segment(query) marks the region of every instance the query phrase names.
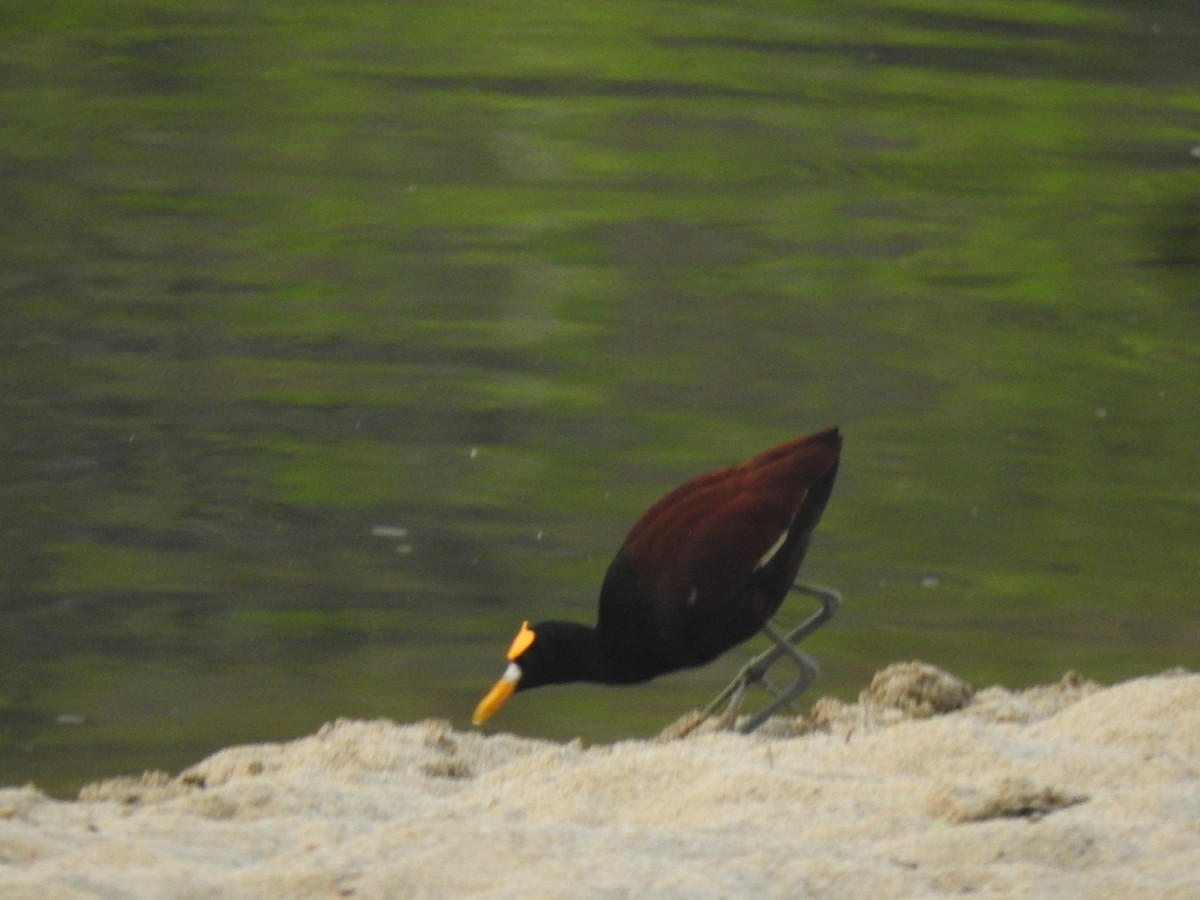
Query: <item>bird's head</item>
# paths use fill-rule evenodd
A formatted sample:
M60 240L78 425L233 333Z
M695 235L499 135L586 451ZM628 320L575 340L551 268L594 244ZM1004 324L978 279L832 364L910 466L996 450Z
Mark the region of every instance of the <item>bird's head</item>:
M472 717L473 724L480 725L496 713L514 692L549 684L576 681L584 677L584 664L590 654L594 637L593 630L580 624L554 621L542 622L532 626L525 620L507 651L508 664L501 677L477 706Z

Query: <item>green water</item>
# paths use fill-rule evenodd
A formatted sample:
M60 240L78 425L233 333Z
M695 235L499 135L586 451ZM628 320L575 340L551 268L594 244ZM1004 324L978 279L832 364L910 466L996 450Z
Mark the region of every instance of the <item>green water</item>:
M882 665L918 656L977 683L1034 684L1073 668L1105 681L1197 663L1200 480L1200 12L1192 2L595 2L143 2L31 4L7 14L0 41L0 781L68 792L98 775L182 767L226 743L294 738L335 717L447 718L464 728L521 618L591 618L606 563L639 512L683 478L834 423L847 435L840 479L805 568L808 577L844 591L840 616L807 644L824 666L819 690L851 698ZM603 740L648 734L714 694L755 646L637 689L552 688L514 698L494 724L523 734ZM784 625L808 612L799 598L785 606Z

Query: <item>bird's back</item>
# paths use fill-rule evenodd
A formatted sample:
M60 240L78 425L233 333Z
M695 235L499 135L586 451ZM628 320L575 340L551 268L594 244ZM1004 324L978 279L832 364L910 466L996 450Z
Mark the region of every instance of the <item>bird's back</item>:
M798 570L831 491L840 455L841 437L836 428L780 445L740 464L706 473L676 488L652 506L632 528L607 574L600 598L599 637L617 655L658 662L656 674L706 662L756 633L779 607Z

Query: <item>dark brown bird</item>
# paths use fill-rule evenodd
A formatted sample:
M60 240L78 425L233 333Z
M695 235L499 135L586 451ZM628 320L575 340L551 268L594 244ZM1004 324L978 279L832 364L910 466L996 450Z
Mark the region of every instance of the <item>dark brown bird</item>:
M780 445L740 464L706 473L676 488L653 505L632 528L609 567L601 589L596 627L561 620L522 625L508 652L507 671L474 710L473 722L481 725L515 692L549 684L583 681L617 684L639 683L676 670L703 665L763 629L777 646L751 661L705 714L732 694L735 709L748 682L761 681L767 667L782 655L791 656L801 675L744 727L748 732L810 684L817 674L816 662L792 645L830 619L840 600L835 592L794 582L834 484L842 441L835 428ZM793 587L819 597L823 608L786 638L768 623Z

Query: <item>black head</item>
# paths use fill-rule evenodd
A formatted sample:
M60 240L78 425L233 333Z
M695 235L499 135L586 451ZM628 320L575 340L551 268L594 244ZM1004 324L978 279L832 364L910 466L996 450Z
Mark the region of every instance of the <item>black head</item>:
M558 621L545 621L528 628L534 637L515 658L509 657L520 669L522 673L515 690L519 691L550 684L568 683L586 679L595 641L594 629L577 623Z
M508 667L500 679L478 705L473 716L473 724L481 724L497 711L512 693L549 684L574 682L588 678L592 671L597 655L594 629L577 623L549 621L532 626L524 622L508 651Z

